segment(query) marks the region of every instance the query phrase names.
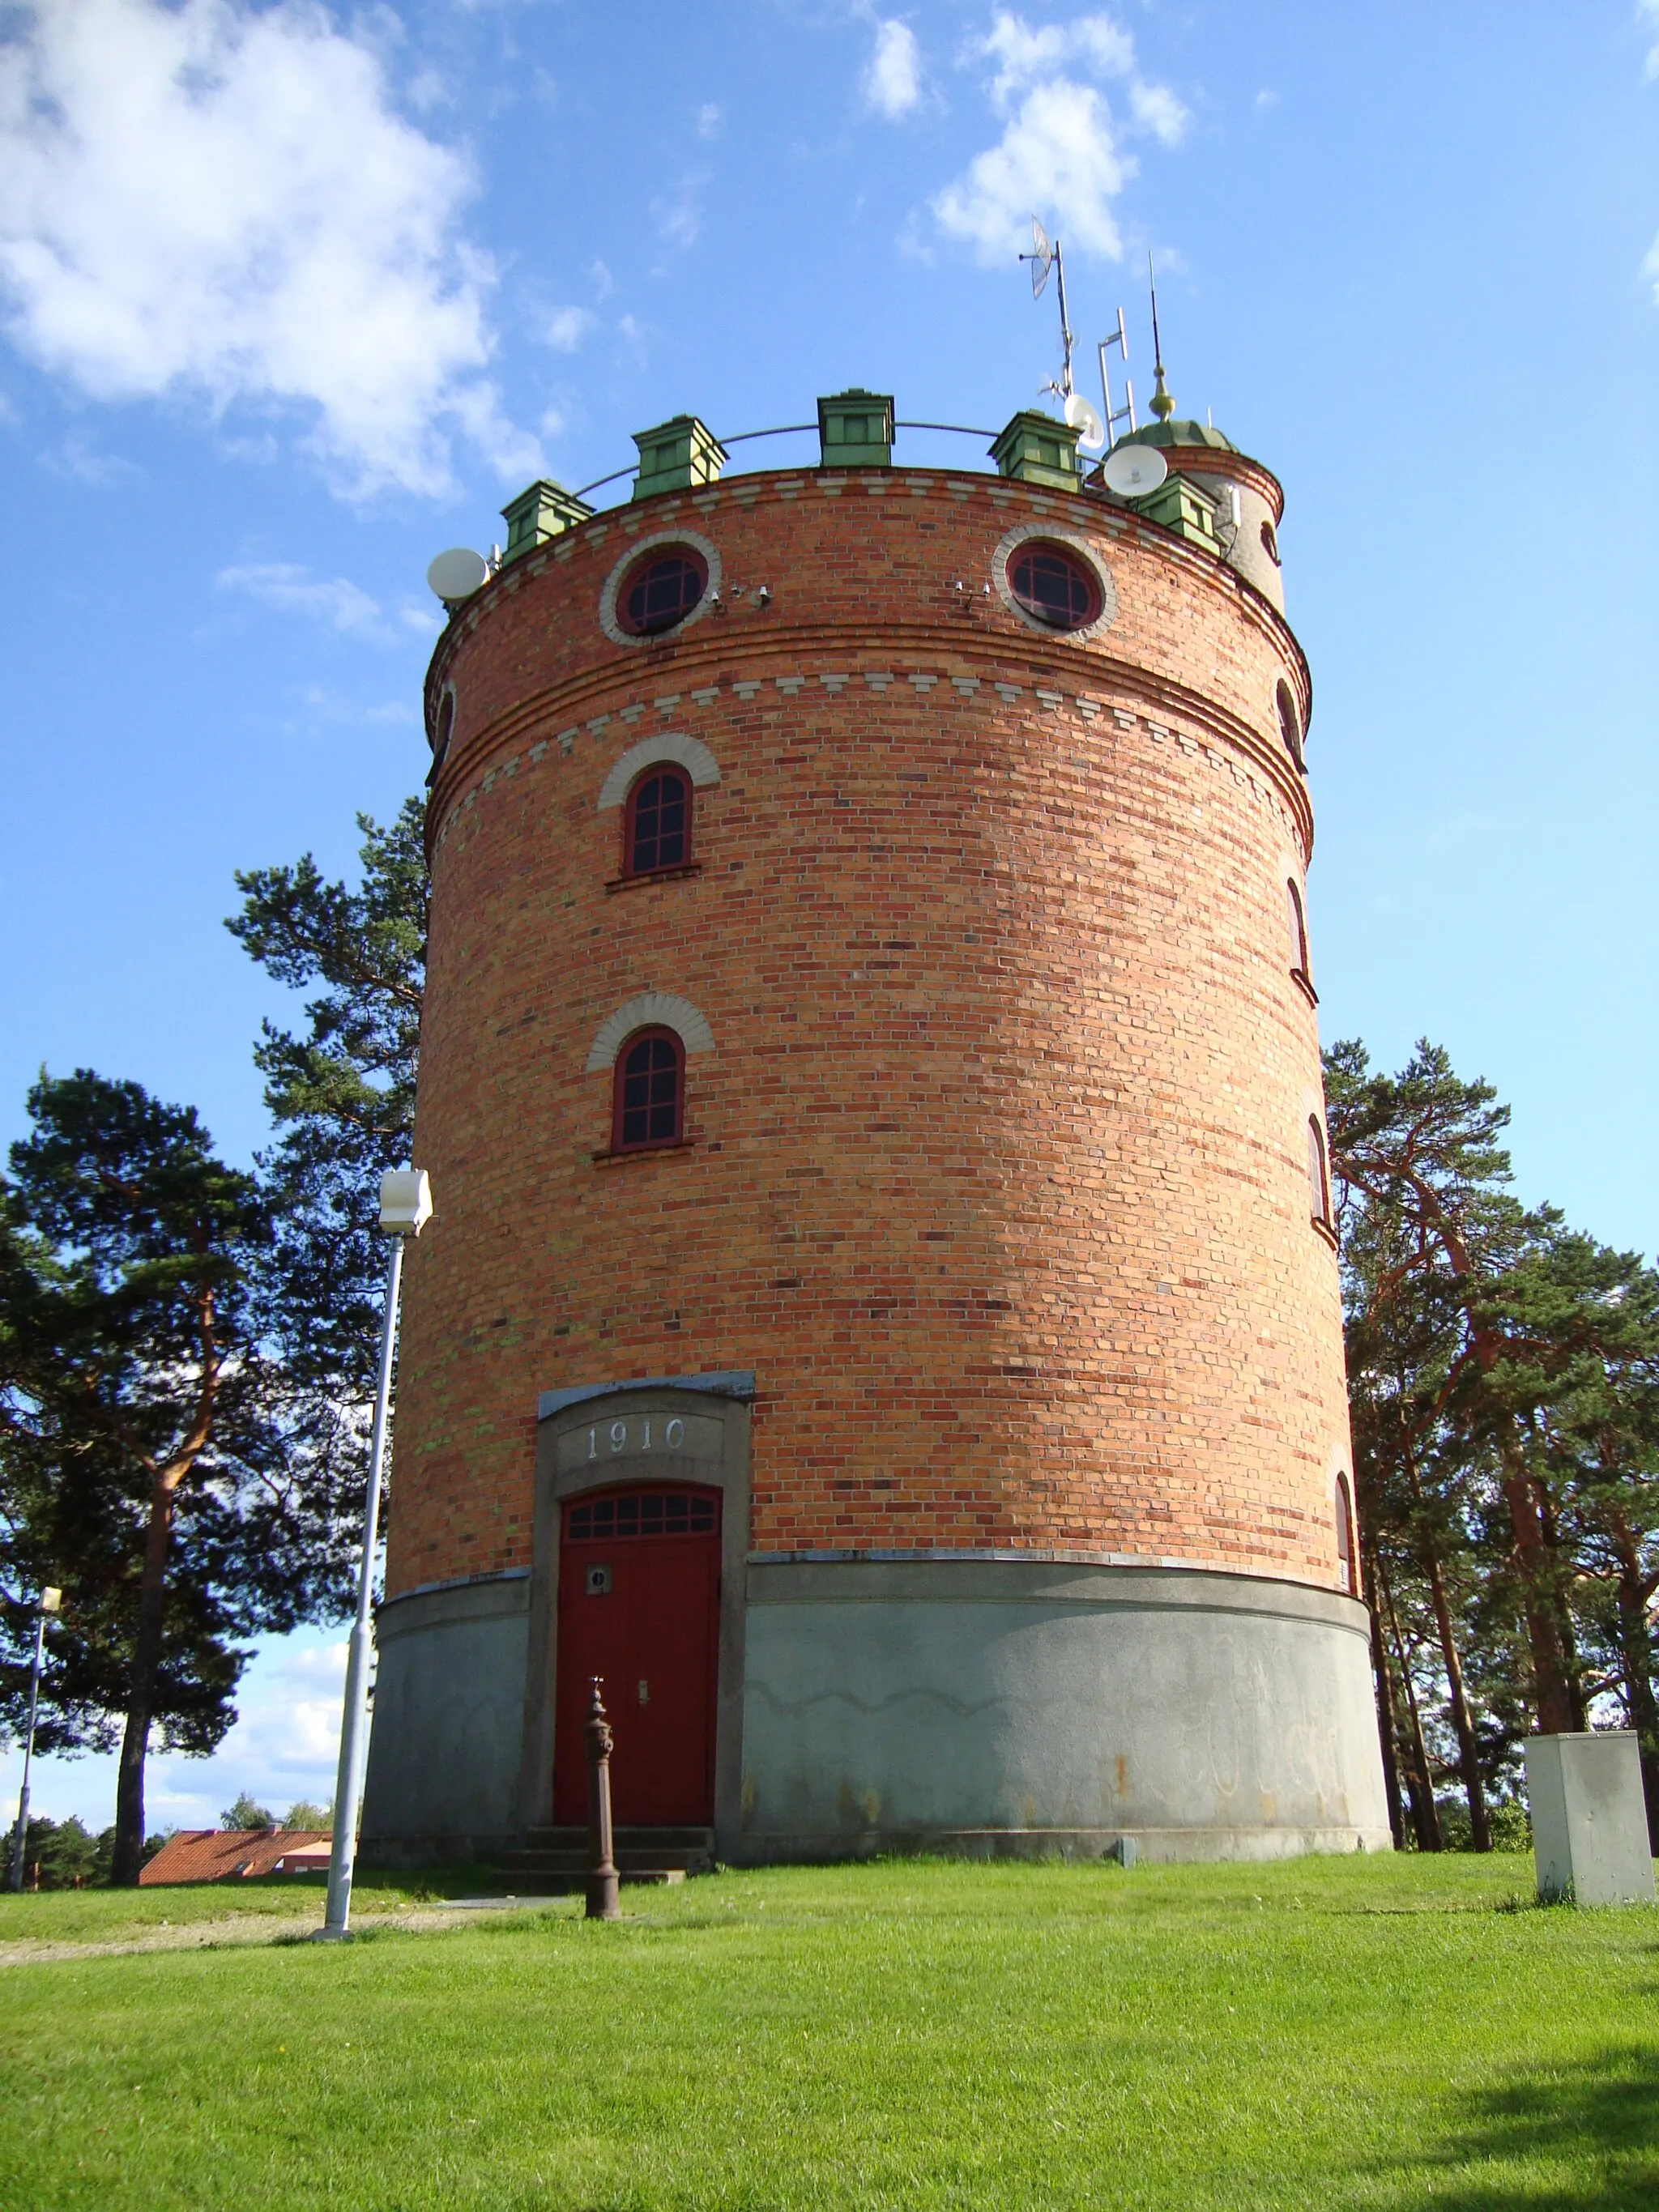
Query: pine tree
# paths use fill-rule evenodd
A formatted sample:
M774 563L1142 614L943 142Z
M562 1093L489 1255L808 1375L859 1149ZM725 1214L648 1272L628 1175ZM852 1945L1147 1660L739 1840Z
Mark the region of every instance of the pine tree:
M272 978L293 988L325 988L307 1006L308 1030L301 1036L266 1022L254 1054L279 1137L258 1164L274 1228L270 1278L286 1329L311 1380L365 1417L374 1391L386 1254L377 1220L380 1175L410 1160L427 924L427 884L422 801L410 799L389 828L360 814L362 882L357 890L325 878L309 854L297 863L237 873L244 905L226 926Z
M343 1611L349 1600L338 1513L342 1426L333 1406L283 1357L283 1328L264 1293L272 1237L269 1206L252 1179L220 1163L195 1113L83 1070L65 1079L41 1079L28 1095L32 1133L12 1146L0 1237L0 1577L16 1595L0 1617L8 1650L0 1677L5 1720L20 1724L33 1617L23 1600L47 1581L66 1589L65 1612L51 1631L38 1740L43 1749L119 1742L113 1880L135 1882L143 1860L144 1763L155 1729L173 1748L210 1751L235 1717L231 1698L246 1655L236 1639Z

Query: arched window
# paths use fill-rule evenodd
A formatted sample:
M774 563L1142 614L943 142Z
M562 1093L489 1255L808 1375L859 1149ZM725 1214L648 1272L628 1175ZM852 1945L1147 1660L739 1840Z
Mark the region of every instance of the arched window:
M1310 1211L1312 1222L1329 1232L1333 1228L1325 1141L1317 1115L1310 1115L1308 1122L1308 1164Z
M681 1038L671 1030L657 1028L635 1032L623 1043L614 1068L612 1151L631 1151L679 1143L683 1140L684 1049Z
M1305 914L1300 892L1294 879L1286 878L1287 915L1291 959L1291 975L1313 994Z
M1275 698L1282 738L1291 757L1300 770L1304 766L1303 734L1294 696L1287 682L1281 678L1276 685Z
M1358 1597L1359 1586L1350 1489L1346 1474L1339 1473L1336 1479L1334 1504L1337 1553L1344 1587L1349 1595Z
M1263 550L1276 566L1282 565L1273 526L1271 520L1264 520L1261 526L1260 537Z
M690 859L691 787L690 776L678 766L658 763L647 769L632 786L625 811L623 875L635 876L684 866Z

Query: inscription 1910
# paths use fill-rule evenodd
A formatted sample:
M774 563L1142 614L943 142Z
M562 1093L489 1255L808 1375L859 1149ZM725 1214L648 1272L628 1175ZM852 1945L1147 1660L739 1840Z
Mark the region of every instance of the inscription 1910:
M566 1431L559 1439L557 1456L560 1471L635 1459L647 1455L718 1459L721 1451L722 1425L717 1419L654 1412L606 1420Z

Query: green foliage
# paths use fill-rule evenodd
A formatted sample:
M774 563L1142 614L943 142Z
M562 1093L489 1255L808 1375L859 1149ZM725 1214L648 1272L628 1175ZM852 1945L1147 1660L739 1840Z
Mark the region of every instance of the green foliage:
M332 1831L333 1810L331 1803L325 1805L299 1800L291 1805L281 1823L283 1829L293 1831Z
M224 1831L260 1831L271 1829L277 1826L275 1815L260 1806L245 1789L238 1796L231 1806L220 1814L220 1826Z
M265 1099L279 1133L258 1165L274 1230L270 1279L272 1315L291 1367L335 1413L336 1442L360 1486L367 1465L386 1255L377 1218L380 1175L410 1159L427 928L427 887L422 801L410 799L389 828L360 815L362 879L358 890L325 878L309 854L295 864L238 873L243 908L226 926L273 979L295 990L323 987L307 1006L307 1028L302 1036L265 1022L253 1057L266 1079Z
M283 1352L283 1317L269 1295L271 1209L255 1181L221 1163L195 1113L82 1069L67 1079L41 1078L28 1095L31 1133L10 1147L10 1176L0 1187L0 1723L15 1734L23 1725L33 1642L33 1594L47 1581L65 1589L63 1615L48 1624L37 1743L46 1751L124 1743L118 1812L123 1879L135 1879L143 1832L141 1772L153 1725L169 1747L199 1754L213 1749L231 1723L246 1636L289 1628L349 1602L338 1510L338 1413Z
M23 1858L25 1887L33 1890L76 1890L102 1886L109 1881L115 1832L112 1826L94 1837L77 1817L72 1816L59 1824L49 1819L30 1817ZM0 1889L10 1889L15 1839L15 1822L8 1826L0 1851Z
M1368 1583L1378 1618L1379 1693L1421 1844L1453 1840L1486 1819L1482 1794L1513 1784L1519 1740L1533 1728L1584 1727L1598 1713L1638 1730L1653 1838L1659 1843L1659 1715L1653 1680L1659 1656L1650 1609L1659 1576L1659 1277L1636 1254L1614 1251L1568 1228L1555 1208L1523 1209L1509 1191L1510 1163L1499 1140L1510 1118L1487 1084L1459 1079L1443 1051L1423 1042L1399 1077L1374 1073L1360 1045L1346 1042L1327 1054L1328 1122L1340 1225L1355 1471ZM1463 1782L1468 1809L1454 1818L1433 1785L1452 1777Z

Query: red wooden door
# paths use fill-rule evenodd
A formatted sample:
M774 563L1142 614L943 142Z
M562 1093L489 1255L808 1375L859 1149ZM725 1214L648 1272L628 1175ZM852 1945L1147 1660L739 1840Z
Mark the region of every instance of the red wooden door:
M564 1825L585 1823L587 1808L584 1726L593 1675L599 1675L616 1744L611 1764L613 1817L617 1826L706 1825L712 1823L720 1549L719 1492L659 1485L610 1492L567 1503L563 1507L558 1595L554 1793L555 1820Z

